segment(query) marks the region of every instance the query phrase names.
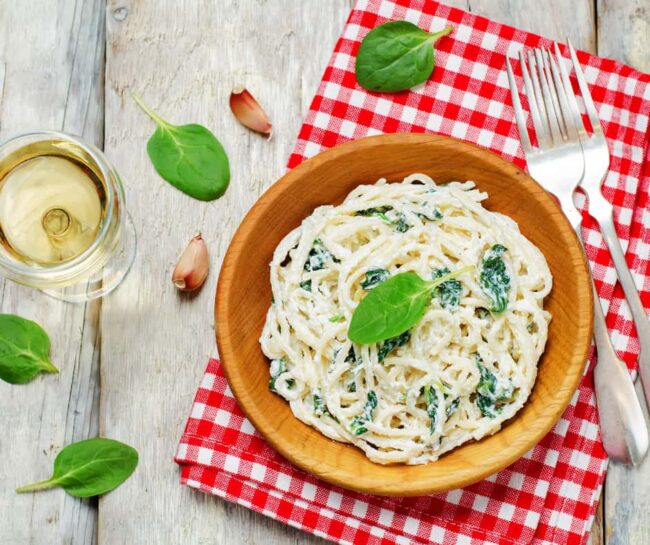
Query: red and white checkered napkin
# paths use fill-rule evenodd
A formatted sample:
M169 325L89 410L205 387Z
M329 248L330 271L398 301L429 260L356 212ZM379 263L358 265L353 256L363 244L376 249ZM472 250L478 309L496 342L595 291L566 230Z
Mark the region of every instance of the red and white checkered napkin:
M339 543L380 544L436 543L451 544L581 544L586 541L598 500L607 462L599 437L591 374L587 374L562 419L540 444L507 469L475 485L444 494L414 498L384 498L354 493L322 482L292 466L266 444L239 410L217 360L210 360L177 453L182 483L233 501L287 523ZM289 162L290 169L324 149L354 138L380 133L427 132L449 135L482 145L525 167L513 114L504 64L506 55L513 58L523 47L550 46L549 40L428 0L360 0L349 17L310 109ZM650 173L648 149L648 115L650 111L650 77L617 62L579 53L610 146L611 169L604 185L607 198L614 203L618 232L624 244L646 307L650 309ZM424 86L398 94L371 93L359 87L354 74L355 53L364 34L389 19L406 19L430 31L452 24L455 32L437 43L436 66L432 77ZM632 370L638 353L636 333L608 253L593 220L585 216L585 240L615 346Z

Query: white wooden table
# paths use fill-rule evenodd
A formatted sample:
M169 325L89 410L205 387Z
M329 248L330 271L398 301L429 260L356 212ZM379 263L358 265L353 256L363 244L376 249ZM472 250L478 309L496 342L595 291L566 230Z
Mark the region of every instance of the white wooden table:
M121 172L139 239L138 256L125 284L103 301L85 305L62 304L34 291L0 279L0 312L19 314L42 323L53 339L52 356L62 373L37 379L25 387L0 383L0 542L4 545L94 544L107 545L173 544L224 545L325 543L318 539L221 500L180 487L173 456L197 386L213 344L213 296L220 263L235 228L260 193L282 174L296 134L351 6L348 0L91 0L0 0L0 140L30 130L57 129L80 134L102 147ZM646 0L453 0L453 4L562 41L568 35L575 45L650 71L650 3ZM138 90L152 107L172 122L200 122L214 129L229 153L233 174L230 188L222 199L206 204L188 198L158 178L146 157L145 144L154 127L130 99L130 90ZM48 476L54 456L65 444L100 434L127 442L138 449L142 461L134 476L121 487L98 501L74 499L59 490L31 495L15 495L14 487ZM650 462L637 469L611 466L591 544L642 545L650 543ZM212 267L207 286L195 297L179 296L170 283L170 269L191 236L201 229L211 251ZM233 85L245 83L268 109L274 123L274 138L270 143L242 128L228 111L227 100Z

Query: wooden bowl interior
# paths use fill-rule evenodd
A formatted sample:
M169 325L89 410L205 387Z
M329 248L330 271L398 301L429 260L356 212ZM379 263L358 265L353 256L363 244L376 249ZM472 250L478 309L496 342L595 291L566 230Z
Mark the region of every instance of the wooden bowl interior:
M334 484L376 494L411 495L446 491L476 482L514 462L537 443L558 420L581 379L590 343L592 320L592 299L586 263L575 234L555 203L526 173L490 152L456 140L429 135L400 134L367 138L342 145L303 163L271 187L252 208L233 239L221 270L216 303L217 338L220 354L230 386L249 419L278 451L298 466ZM355 186L384 178L397 182L413 172L426 173L439 183L457 180L474 180L480 189L490 194L484 206L514 218L521 230L545 255L554 278L554 287L545 304L552 318L546 351L539 364L538 376L532 395L522 410L495 435L461 446L434 463L416 466L397 465L385 466L371 463L359 449L329 439L297 420L284 400L268 391L268 360L263 356L258 341L271 300L268 268L273 252L280 240L319 205L340 202Z

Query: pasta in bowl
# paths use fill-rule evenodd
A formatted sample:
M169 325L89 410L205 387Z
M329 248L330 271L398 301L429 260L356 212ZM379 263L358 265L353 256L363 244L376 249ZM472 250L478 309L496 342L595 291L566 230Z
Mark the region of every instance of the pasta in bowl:
M420 464L437 460L440 455L464 443L494 433L523 406L531 393L537 372L537 363L545 346L550 315L542 306L552 287L552 276L543 254L521 234L516 223L508 217L485 209L481 204L488 196L471 182L438 185L425 174L413 174L400 183L388 184L385 179L355 188L340 205L319 207L279 243L270 265L273 298L260 341L264 354L271 360L269 388L288 401L295 416L330 438L358 446L372 462ZM353 344L348 333L355 308L369 292L394 275L409 272L434 280L453 271L461 273L429 289L431 300L418 324L376 344Z
M373 494L406 496L443 492L472 484L513 463L543 439L563 413L584 374L592 327L593 300L587 264L575 233L552 198L517 166L489 152L467 143L435 135L399 134L374 136L343 144L303 162L269 187L247 214L233 237L221 267L215 303L216 336L221 364L234 398L252 425L237 439L243 441L258 432L266 442L297 467L335 485ZM438 460L425 463L372 461L359 446L331 438L295 416L287 399L268 388L272 373L278 376L284 349L277 338L268 345L270 360L259 346L273 298L286 297L269 282L269 265L283 240L320 207L336 207L361 187L372 188L383 175L387 188L396 187L411 173L423 173L443 188L458 180L473 180L476 188L458 189L466 195L477 195L482 209L512 219L526 239L540 250L552 275L552 286L540 283L536 298L543 299L543 311L553 316L546 329L546 345L537 363L534 384L524 403L522 387L513 401L523 406L501 424L500 430L463 443L445 453L422 450L423 456L438 455ZM326 288L333 273L350 284L342 289L349 303L326 308L328 340L321 341L328 368L334 349L331 338L345 344L351 335L367 354L367 361L378 358L377 341L371 334L386 312L368 312L367 303L400 279L423 293L413 297L413 324L403 318L404 305L389 309L395 319L385 321L385 326L407 326L413 339L428 332L433 338L447 332L445 319L457 319L465 311L442 312L438 289L434 297L423 295L450 279L461 283L461 304L471 304L470 293L482 299L481 306L494 304L480 287L485 253L498 243L507 249L502 255L503 271L494 259L489 276L499 279L502 271L521 273L521 278L511 278L508 303L520 304L517 291L526 278L523 270L517 272L516 248L508 241L517 231L507 219L500 227L505 239L495 239L474 252L476 260L442 262L451 272L434 280L429 266L392 262L387 251L376 254L378 260L357 266L356 272L339 275L340 269L303 271L317 239L306 237L299 254L290 255L304 282L310 277L313 287ZM436 412L437 427L454 401L444 385L426 382L434 388L438 402L435 411L428 411L419 391L411 411L426 443L431 437L429 412ZM337 405L328 398L325 404L341 423L346 435L355 416L364 416L372 375L358 378L359 396L336 417ZM354 215L351 208L346 220L355 232L358 218L391 234L399 222L398 209L385 211L385 217ZM338 237L327 234L319 239L326 251L341 262L336 267L347 266L343 230ZM372 367L378 374L388 369L397 374L409 348L408 342L385 356L391 365ZM385 269L390 275L370 290L361 287L370 266ZM465 358L468 391L481 379L476 358ZM368 407L373 423L385 423L381 393L376 391L378 408ZM404 241L417 234L417 217L406 211ZM482 347L480 354L487 369L497 372L492 355ZM483 394L499 398L497 383L486 379ZM545 315L534 314L540 346L544 332ZM374 328L351 329L356 315L362 315ZM451 210L439 203L445 222L455 221ZM408 448L393 450L393 456L409 460ZM503 401L494 401L500 416L510 410ZM441 430L454 424L464 414L455 412ZM304 411L312 408L311 392L304 395ZM507 314L488 310L497 321ZM343 368L342 384L348 385L347 368ZM345 359L348 355L343 347L336 356ZM400 335L381 326L382 334ZM430 267L441 268L434 255ZM348 438L368 438L365 432ZM374 207L363 204L358 211ZM461 380L448 386L461 387ZM425 340L424 349L434 341Z

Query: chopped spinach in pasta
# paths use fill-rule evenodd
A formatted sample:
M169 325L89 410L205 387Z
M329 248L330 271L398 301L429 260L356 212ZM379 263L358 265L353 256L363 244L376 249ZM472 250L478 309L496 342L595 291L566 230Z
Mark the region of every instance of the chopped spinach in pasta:
M438 298L442 307L446 309L453 310L458 308L462 294L462 285L460 281L456 279L451 279L436 287L433 295ZM445 267L434 269L432 277L434 280L450 273L449 269Z
M486 294L491 299L492 303L490 310L495 313L501 313L506 309L509 300L510 282L510 277L506 269L506 266L502 256L508 250L502 244L495 244L484 254L480 276L480 283L481 287Z
M546 343L550 314L544 310L543 299L551 290L553 280L543 254L521 234L514 220L482 207L487 196L471 182L454 182L438 185L421 173L397 183L380 182L356 186L340 205L319 207L277 245L270 267L272 299L259 343L271 362L269 388L287 401L294 416L334 440L353 444L375 463L424 464L465 443L494 433L523 406L533 389L537 364ZM354 332L367 328L367 336L350 335L350 326L362 300L370 296L375 310L364 313ZM390 331L376 342L373 331ZM448 272L463 271L455 278L441 278Z
M365 273L365 279L361 281L361 287L365 290L370 290L377 286L380 283L389 278L390 274L386 269L380 268L369 268Z

